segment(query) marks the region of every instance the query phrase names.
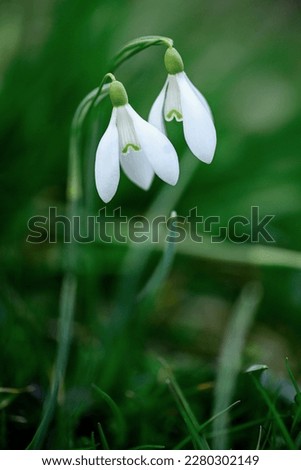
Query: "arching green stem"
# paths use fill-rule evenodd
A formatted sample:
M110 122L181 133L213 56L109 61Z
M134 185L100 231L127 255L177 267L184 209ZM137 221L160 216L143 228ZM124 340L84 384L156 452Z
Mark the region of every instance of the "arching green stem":
M71 223L71 243L66 245L63 266L64 275L62 284L59 311L58 330L58 345L56 362L55 362L52 382L49 393L45 401L40 424L31 442L27 449L40 449L43 445L48 429L53 417L56 405L59 390L63 383L68 359L69 351L72 335L72 328L75 311L77 290L78 252L77 245L73 241L72 237L73 229L73 216L78 214L81 205L82 195L82 181L80 156L81 156L80 148L83 124L90 110L95 103L100 101L107 95L108 91L104 84L109 79L113 80L116 78L111 74L107 74L98 88L94 89L82 100L75 113L71 126L68 170L66 194L67 204L67 214Z
M58 339L57 356L54 368L53 377L49 393L45 401L40 424L30 444L27 449L38 449L42 447L55 411L59 389L63 383L68 360L69 351L72 335L72 328L76 304L77 287L78 253L77 245L72 241L73 225L73 216L78 214L81 205L83 192L81 164L81 142L83 125L91 109L96 107L108 95L109 87L106 82L116 80L114 75L110 72L105 74L99 86L90 92L81 102L76 110L71 125L68 170L66 194L67 206L67 214L71 222L71 242L66 247L63 267L64 275L61 291L58 325ZM110 69L114 70L132 56L153 45L163 45L170 48L174 42L169 38L161 36L145 36L132 41L124 46L116 55Z
M135 55L145 49L149 47L158 45L158 46L162 45L168 47L173 47L173 40L170 38L162 36L153 36L145 36L141 37L129 42L122 48L120 50L115 56L111 64L110 69L115 71L119 66L131 57Z

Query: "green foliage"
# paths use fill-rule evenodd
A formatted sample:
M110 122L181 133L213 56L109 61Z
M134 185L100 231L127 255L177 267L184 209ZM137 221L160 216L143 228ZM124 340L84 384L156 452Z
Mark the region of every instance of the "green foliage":
M301 449L300 420L301 243L298 226L301 215L300 158L301 93L297 59L301 43L298 7L294 2L198 0L139 1L113 0L30 2L35 14L31 15L28 0L0 4L0 138L1 142L0 327L0 449L44 448L48 449L185 448ZM94 188L94 160L96 146L108 122L110 111L106 88L97 87L106 73L113 72L126 86L130 102L145 119L166 77L163 58L166 47L172 45L169 35L183 58L187 74L208 99L213 111L218 137L217 153L211 166L200 163L188 150L178 126L172 124L167 128L181 158L181 177L176 187L169 187L156 180L149 192L144 192L122 177L117 195L108 206L109 212L120 206L127 217L143 213L149 220L159 214L168 217L174 209L182 217L195 206L201 216L219 215L223 225L234 215L249 217L251 206L259 206L261 215L276 215L269 226L276 243L211 244L207 233L201 245L191 241L136 245L96 243L64 245L60 239L57 243L27 244L28 220L36 214L48 216L49 207L57 206L60 214L96 215L103 206ZM165 36L147 36L159 30ZM142 41L131 40L141 35Z

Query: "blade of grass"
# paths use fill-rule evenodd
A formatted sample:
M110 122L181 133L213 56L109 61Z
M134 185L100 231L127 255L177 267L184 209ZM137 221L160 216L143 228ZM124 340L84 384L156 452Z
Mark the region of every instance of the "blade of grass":
M91 448L92 450L96 450L97 448L95 440L95 435L94 431L92 431L91 436Z
M269 441L272 430L272 424L271 422L266 433L266 436L264 441L262 445L262 449L263 451L266 447Z
M219 434L221 435L225 433L233 434L245 432L245 431L258 426L259 425L262 429L264 432L264 423L268 422L269 424L268 428L268 432L266 433L264 442L263 442L261 450L264 450L265 448L271 432L272 425L274 421L271 417L270 419L270 414L267 416L262 417L264 418L253 420L252 421L239 425L233 426L228 430L224 431L226 432L221 431ZM206 433L208 439L209 439L215 436L213 433Z
M294 387L295 391L297 395L301 393L298 384L290 367L288 358L287 356L285 362L287 371L291 380L292 384Z
M168 366L165 361L161 359L161 362L163 366L163 373L165 377L165 381L174 397L178 407L178 409L186 425L192 441L194 448L200 450L208 450L209 448L208 444L204 436L199 435L199 424L190 406L177 382Z
M293 373L291 369L289 364L288 357L286 357L286 368L296 393L295 400L295 406L296 412L294 415L294 417L292 425L292 430L294 430L296 426L300 421L301 417L301 394L300 389Z
M43 410L42 418L38 428L33 438L28 447L28 449L38 449L42 447L45 438L56 407L57 398L59 389L63 381L67 364L68 354L72 333L72 322L74 315L77 284L76 277L71 273L69 273L64 277L61 295L60 310L60 319L58 339L58 349L57 356L51 390L50 391L46 399Z
M296 251L275 247L246 244L242 245L237 245L225 242L220 245L216 244L212 244L210 238L203 235L203 244L193 242L187 237L177 245L177 251L180 255L189 256L212 262L225 263L242 266L255 266L296 269L301 269L301 253ZM153 250L164 250L165 244L164 239L159 239L158 243L152 244ZM150 243L146 243L144 247L145 252L149 247ZM160 207L154 205L154 209L160 210ZM121 231L122 235L127 236L126 232ZM148 215L155 216L153 211ZM168 199L166 205L170 207ZM167 199L170 196L167 191Z
M251 377L254 383L256 388L260 393L268 408L275 421L275 422L287 445L290 450L296 450L296 447L283 421L274 404L271 400L268 394L255 375L256 374L250 373Z
M253 320L262 295L261 289L258 284L249 284L243 290L234 309L233 315L226 330L220 354L219 363L216 380L214 403L214 416L222 410L228 407L232 400L236 381L241 365L241 359L246 337ZM230 418L229 413L224 413L213 421L213 431L216 435L213 440L213 448L224 450L228 448L228 441L227 434L219 434L219 432L227 429L229 424Z
M283 267L297 269L301 269L301 253L296 251L281 248L248 244L240 245L231 244L226 242L220 245L211 243L210 238L203 236L204 241L201 246L197 243L191 242L188 237L180 243L177 249L180 254L196 257L207 260L248 266L262 266ZM157 249L162 249L163 243L162 241L154 247Z
M98 425L98 430L103 451L104 450L110 450L107 439L104 432L101 424L99 422Z
M262 435L262 426L259 426L259 432L258 439L256 447L256 450L260 450L261 439Z
M121 446L123 442L124 443L125 439L126 431L126 423L122 414L119 408L111 397L102 390L97 386L94 384L92 384L92 387L96 392L107 404L111 410L116 422L116 430L117 430L116 434L118 442Z
M198 433L199 433L203 431L207 426L213 422L213 421L224 413L226 413L235 406L240 403L242 403L240 401L236 401L227 408L224 410L213 416L202 424L200 426L199 424ZM191 441L191 436L189 436L184 439L175 447L174 446L174 450L178 450L181 449L187 444Z

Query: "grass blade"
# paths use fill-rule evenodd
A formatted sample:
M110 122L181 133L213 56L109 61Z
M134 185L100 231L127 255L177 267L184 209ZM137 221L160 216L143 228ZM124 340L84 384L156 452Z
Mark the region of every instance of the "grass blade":
M42 446L48 430L48 428L53 416L56 404L59 389L64 379L67 364L69 348L72 334L72 323L74 316L77 282L76 277L69 272L64 279L62 289L60 307L60 319L58 341L58 350L54 373L54 376L51 389L45 403L41 422L31 442L28 447L28 449L40 449Z
M258 441L257 440L256 450L260 450L260 447L262 435L262 427L260 424L259 428Z
M119 408L111 397L94 384L92 384L93 389L94 389L101 398L106 402L110 409L115 419L116 423L116 429L119 431L116 434L120 445L124 442L126 433L126 423L122 414L119 409Z
M169 387L173 395L178 406L179 411L186 425L190 435L194 448L200 450L208 450L209 448L208 444L204 436L199 435L199 424L184 395L181 389L175 379L170 369L165 362L161 360L164 367L164 373L166 377L165 381Z
M255 315L259 303L261 299L261 288L256 284L249 284L243 290L234 310L233 315L228 325L221 350L215 388L214 411L215 415L229 406L232 400L236 381L241 365L241 359L246 337ZM229 424L229 413L224 413L213 421L213 431L216 435L213 440L213 448L224 450L228 448L228 441L227 434L219 432L226 430Z
M250 244L238 245L225 242L219 245L211 243L209 238L203 236L204 241L202 244L202 249L200 249L199 244L191 242L189 239L185 239L177 248L179 253L207 260L233 264L238 265L252 266L283 267L295 269L301 269L301 253L297 251L276 247ZM162 249L163 243L159 243L155 249Z
M251 373L252 379L257 389L261 395L268 407L270 412L273 417L278 428L282 435L290 450L296 450L296 447L283 421L274 404L271 400L268 394L255 375Z
M98 425L98 430L103 451L104 450L110 450L107 439L104 432L101 424L99 422Z
M297 395L300 394L300 389L292 371L289 364L288 358L287 356L285 361L286 365L286 368L290 378L293 386L294 386L295 391Z
M210 424L216 419L223 414L228 412L231 409L238 404L242 402L238 401L236 401L236 402L232 404L224 410L223 410L219 413L213 416L209 419L199 426L198 430L199 434L201 432ZM189 435L188 437L182 440L174 449L177 450L182 449L189 441L190 443L191 438Z

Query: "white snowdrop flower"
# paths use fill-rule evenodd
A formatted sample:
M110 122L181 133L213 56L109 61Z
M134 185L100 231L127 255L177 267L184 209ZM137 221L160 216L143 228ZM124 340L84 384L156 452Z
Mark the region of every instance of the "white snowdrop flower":
M184 67L182 59L178 52L172 47L167 49L164 60L168 76L163 88L152 106L149 117L149 122L158 128L161 132L166 134L164 120L169 121L174 120L183 122L183 126L185 139L192 153L202 161L209 164L213 158L216 146L216 132L210 108L205 98L196 88L191 82L184 71Z
M101 199L106 203L110 201L116 193L120 176L120 165L129 179L141 188L145 190L149 189L155 173L168 184L176 185L179 175L179 167L177 154L173 146L166 136L161 133L158 129L140 117L128 103L127 93L121 82L113 81L110 85L109 93L113 107L111 118L107 128L99 143L96 154L95 171L95 177L97 190Z

